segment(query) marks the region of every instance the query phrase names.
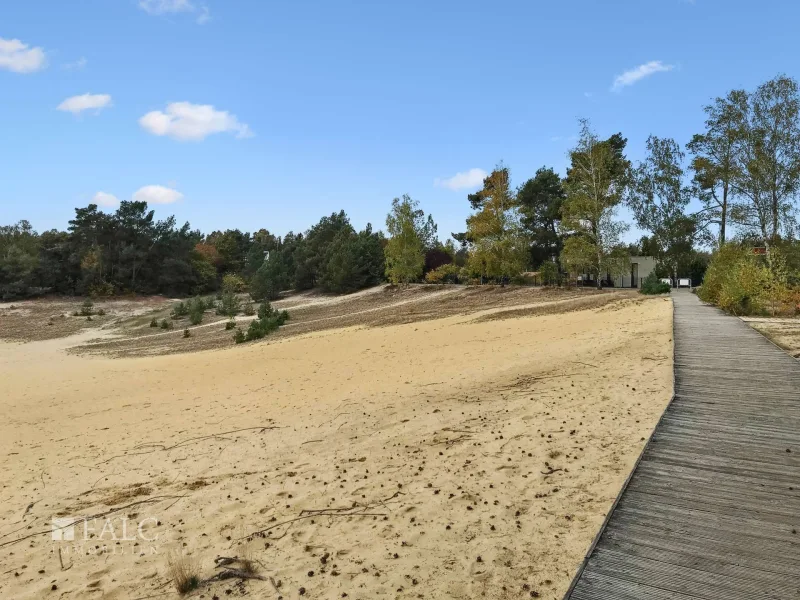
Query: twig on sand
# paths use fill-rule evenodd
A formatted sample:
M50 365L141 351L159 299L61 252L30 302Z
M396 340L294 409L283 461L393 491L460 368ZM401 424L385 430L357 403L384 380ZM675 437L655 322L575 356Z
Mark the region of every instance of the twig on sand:
M239 569L223 568L222 571L208 578L204 579L202 583L206 584L215 581L221 581L227 579L235 578L244 580L249 579L261 580L266 581L267 579L260 575L253 573L248 573Z
M332 512L339 513L352 513L359 510L364 511L380 506L384 506L387 502L405 493L398 491L385 499L363 505L356 503L350 506L345 507L318 509L304 509L301 511L301 515L309 514L310 515L315 515L324 514ZM364 514L362 513L354 513L357 514Z
M257 427L252 427L244 428L195 437L184 440L171 446L164 446L162 448L165 452L192 442L202 441L207 439L216 438L235 433L246 431L258 430L261 432L268 430L281 428L277 426L259 426ZM154 446L163 446L159 444L158 444Z
M249 561L236 557L219 557L214 560L216 568L223 570L208 578L202 580L201 584L207 584L214 581L219 581L234 578L244 580L251 579L267 581L267 578L257 574ZM230 566L238 563L242 568Z
M433 445L438 445L442 444L451 445L461 441L471 439L470 435L461 435L461 436L451 439L444 440L440 441L432 442Z
M38 501L38 500L28 504L23 514L22 518L23 522L24 520L27 515Z
M262 536L268 532L284 525L290 525L298 521L311 518L324 516L333 517L372 517L387 516L386 513L366 512L371 509L385 504L403 493L398 491L385 499L363 505L356 503L352 506L348 507L331 508L323 509L306 509L302 510L300 516L279 522L257 531L252 532L235 540L238 541L244 539L250 540L257 536Z
M318 428L331 423L341 416L345 415L350 414L349 410L348 412L344 412L336 414L334 417L318 425Z
M530 437L530 434L522 433L524 434L518 434L513 436L506 441L501 445L500 450L501 451L510 443L515 440L524 437Z
M358 517L375 516L388 516L384 513L349 513L327 512L325 513L316 513L304 515L277 523L261 530L256 531L237 539L237 541L243 539L252 539L253 537L261 535L281 526L293 523L297 521L319 516L343 517L348 516Z
M167 446L163 444L155 444L151 443L138 445L133 448L133 450L147 448L151 449L141 452L128 453L114 456L99 463L98 466L108 463L118 458L148 454L158 451L169 451L187 444L201 441L209 439L219 439L226 435L247 431L258 430L262 432L268 430L277 429L282 428L277 426L261 426L257 427L250 427L201 436L186 439L171 446Z
M73 565L72 561L69 566L65 568L63 563L62 552L61 554L61 549L59 546L59 551L58 553L61 570L64 571L69 570Z
M500 391L512 390L537 381L542 380L563 377L567 377L577 375L578 373L571 372L573 373L554 374L550 375L544 375L526 378L520 378L513 384L497 389Z
M563 469L561 468L556 468L548 467L549 470L546 472L544 471L540 472L544 475L549 475L559 471L563 471Z
M593 364L584 362L571 360L570 362L577 364L582 364L580 365L588 366L594 368L599 368L598 366Z

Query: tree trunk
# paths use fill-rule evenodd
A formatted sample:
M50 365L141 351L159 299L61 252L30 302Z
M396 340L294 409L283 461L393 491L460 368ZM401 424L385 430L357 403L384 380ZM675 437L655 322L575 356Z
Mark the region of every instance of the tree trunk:
M719 241L720 239L720 247L724 246L726 239L726 226L728 202L728 185L726 182L723 186L723 193L721 209L720 230Z
M771 244L770 240L765 237L765 242L764 240L765 245L766 257L768 266L771 273L773 266L772 261Z
M772 215L771 232L771 240L769 241L774 241L777 237L778 233L779 217L778 198L773 188L772 196L771 211Z

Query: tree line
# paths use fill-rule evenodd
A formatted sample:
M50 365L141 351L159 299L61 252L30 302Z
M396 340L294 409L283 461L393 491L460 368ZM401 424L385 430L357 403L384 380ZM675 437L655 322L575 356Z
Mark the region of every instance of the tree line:
M718 250L728 242L763 247L767 268L795 273L791 253L796 251L796 207L800 172L800 104L796 80L780 75L751 91L735 90L705 106L705 127L683 147L672 138L648 137L644 159L635 164L626 157L627 140L620 132L601 139L586 120L579 121L579 134L564 176L545 166L515 188L508 168L500 163L467 198L471 212L464 231L441 243L434 220L408 195L393 200L383 232L369 226L357 232L344 210L324 217L305 232L277 236L264 229L251 233L235 229L204 234L186 224L178 227L174 216L159 221L145 202L123 201L114 213L104 213L94 204L77 209L66 231L35 232L27 220L0 228L0 298L20 298L48 292L104 296L121 293L192 295L217 290L226 276L238 276L256 299L275 299L282 290L318 288L329 292L349 292L387 280L391 282L501 282L522 280L524 272L537 271L543 283L560 283L567 274L587 274L599 288L607 279L628 272L631 254L655 256L660 276L702 276L710 257L703 249ZM648 233L635 244L622 243L629 225L617 215L621 206L628 206L638 227ZM691 199L698 199L701 210L688 212Z

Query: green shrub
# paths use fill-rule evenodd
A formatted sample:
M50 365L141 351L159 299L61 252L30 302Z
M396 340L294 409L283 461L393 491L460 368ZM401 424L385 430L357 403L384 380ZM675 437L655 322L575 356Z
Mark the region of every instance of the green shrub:
M282 311L277 311L272 308L268 302L263 302L259 308L259 318L250 322L248 329L243 338L247 341L251 341L261 339L270 333L276 330L289 319L289 314L286 310Z
M152 328L156 328L160 326L159 325L157 319L153 318L150 323L150 327Z
M188 305L181 301L173 307L171 312L172 318L176 319L184 316L188 315L189 311Z
M91 297L109 297L114 295L114 285L109 282L98 282L89 286L88 292Z
M239 293L244 291L246 287L244 279L238 275L230 273L224 276L222 280L222 288L223 292L232 293Z
M236 344L243 343L246 339L245 335L242 331L241 329L237 328L235 334L234 332L233 339Z
M250 295L255 301L277 299L281 291L290 287L290 276L285 262L277 255L269 260L265 260L253 275L250 282L249 289Z
M265 301L260 304L258 311L258 316L259 320L266 319L274 314L274 310L271 305L268 301Z
M99 316L104 316L106 315L106 311L102 308L98 310L96 314Z
M202 298L198 297L188 302L187 306L190 324L197 325L202 322L206 305L205 301Z
M671 285L661 281L653 271L642 281L640 293L650 295L671 293Z
M166 319L162 319L162 320L159 325L161 329L170 330L168 329L173 329L173 325L172 322Z
M259 320L254 320L250 322L245 338L247 341L251 341L263 338L267 333L262 326L262 322Z
M700 299L706 302L715 304L725 311L738 315L761 314L793 313L795 309L792 299L792 290L789 283L791 274L785 256L779 248L772 248L772 269L768 266L765 257L753 254L751 249L734 243L728 243L715 252L707 269L703 283L698 292Z
M225 330L231 330L235 328L236 326L236 321L233 319L231 319L226 322L225 326Z
M558 267L553 261L544 261L539 270L542 284L547 286L558 285L561 283L561 278Z
M701 300L713 304L718 304L721 291L726 282L735 269L736 265L747 258L747 251L738 244L726 243L714 253L707 269L701 286L698 290L698 296Z
M721 309L733 314L742 315L761 313L765 310L762 298L769 276L768 269L758 264L756 256L748 256L733 265L729 273L723 280L716 302Z
M255 314L255 310L252 303L249 302L244 305L243 312L244 316L252 316Z
M448 264L442 265L428 272L425 276L425 281L428 283L438 284L451 283L458 283L460 268L452 262Z
M93 314L93 303L91 299L86 299L82 304L80 311L80 316L88 316Z
M241 301L235 293L229 292L224 292L217 307L217 314L232 317L238 313L240 309Z
M183 332L183 336L184 338L188 338L191 336L191 332L190 331L187 327Z

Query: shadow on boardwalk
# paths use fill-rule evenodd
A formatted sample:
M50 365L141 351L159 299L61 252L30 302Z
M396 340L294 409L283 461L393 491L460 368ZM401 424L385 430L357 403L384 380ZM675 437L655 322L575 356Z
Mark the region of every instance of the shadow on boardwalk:
M674 292L675 396L662 418L628 484L566 597L571 600L633 599L800 599L800 364L740 320L702 303L692 293Z

